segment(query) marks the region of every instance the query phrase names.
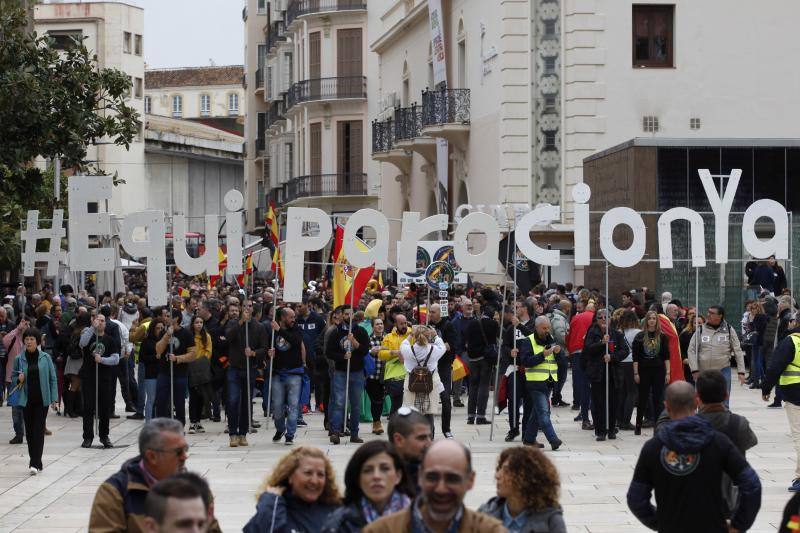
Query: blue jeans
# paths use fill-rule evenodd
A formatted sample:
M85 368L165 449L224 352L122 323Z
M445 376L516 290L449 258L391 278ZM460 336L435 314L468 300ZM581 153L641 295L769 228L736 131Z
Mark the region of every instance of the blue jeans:
M730 397L732 381L732 372L731 367L726 367L720 370L726 381L727 385L728 395ZM729 408L729 399L724 401L725 406Z
M756 344L752 344L752 349L751 368L750 375L754 383L759 383L763 377L764 374L762 348Z
M15 436L24 437L25 433L23 414L23 408L16 406L12 408L12 422ZM11 383L6 383L7 389L7 393L6 398L13 388L14 388L15 384Z
M274 373L272 381L272 403L274 415L274 419L276 431L281 432L285 431L287 437L293 438L296 432L298 413L298 406L300 393L302 382L302 376L298 375L281 375Z
M557 436L550 420L550 409L548 401L549 393L547 390L541 390L537 384L532 384L526 381L526 390L532 409L524 429L523 442L528 443L533 443L536 439L540 428L549 442L551 443L558 440Z
M136 412L139 414L144 414L145 406L145 397L146 393L145 382L145 369L144 364L140 363L139 362L137 372L137 391Z
M363 371L350 372L349 384L348 401L350 407L349 412L348 427L352 437L358 437L361 403L361 397L364 387L365 377ZM330 416L330 426L332 431L336 433L342 433L344 413L346 371L334 371L332 392L333 400L333 404Z
M246 436L249 431L250 406L248 405L247 394L247 373L246 369L238 369L233 367L229 367L226 372L226 376L228 388L228 396L226 406L226 413L228 418L229 436ZM250 390L252 390L255 384L255 371L250 371Z
M573 405L578 405L580 408L580 416L583 421L589 421L589 412L591 404L591 398L590 383L580 366L580 358L581 352L579 351L572 355L573 385Z
M154 415L155 398L156 398L158 379L140 379L138 385L142 392L139 393L139 401L143 403L142 412L144 415L146 421L150 421Z
M167 374L159 374L157 379L156 388L156 416L161 417L172 418L174 413L170 413L170 376ZM179 420L185 427L185 395L188 384L188 377L173 376L173 385L172 389L175 419Z

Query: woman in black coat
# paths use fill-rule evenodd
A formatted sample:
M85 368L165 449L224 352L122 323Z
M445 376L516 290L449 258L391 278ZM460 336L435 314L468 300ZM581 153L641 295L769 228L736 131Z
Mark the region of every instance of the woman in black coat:
M635 435L640 435L642 422L651 393L654 408L653 421L657 420L663 408L664 390L670 379L670 364L669 337L661 332L659 316L655 311L649 311L645 317L643 326L644 330L635 337L632 347L634 366L634 379L639 387L635 431Z
M616 438L616 414L615 373L612 367L616 365L628 355L625 346L624 334L615 327L606 328L607 312L604 308L595 314L592 324L586 334L582 358L585 362L585 375L590 382L592 398L592 415L597 442ZM608 405L605 404L608 397Z

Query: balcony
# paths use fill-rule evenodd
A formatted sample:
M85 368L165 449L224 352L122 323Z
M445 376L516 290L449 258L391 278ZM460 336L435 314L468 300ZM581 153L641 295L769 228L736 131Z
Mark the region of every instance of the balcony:
M263 137L258 137L255 141L255 146L256 156L259 157L265 152L266 146L265 138Z
M266 44L267 49L267 53L271 53L278 43L286 42L287 38L285 29L285 25L283 21L274 21L269 27Z
M395 109L395 146L402 149L417 152L430 162L436 161L436 139L422 135L422 131L424 126L423 119L423 107L414 103L410 107Z
M423 125L422 134L445 139L462 150L466 149L470 126L470 89L440 89L431 91L427 90L422 92L422 117Z
M269 130L274 126L278 126L280 122L285 121L286 105L286 97L284 94L284 99L272 102L267 112L266 125L266 129Z
M299 103L329 100L352 99L366 99L366 76L351 76L349 77L339 77L305 80L293 84L288 92L288 109Z
M256 94L259 94L259 90L263 94L264 88L264 68L259 68L255 71L256 85Z
M283 185L280 197L284 204L303 198L309 198L343 196L367 196L367 173L341 173L339 174L331 174L300 176Z
M405 174L409 174L411 167L411 152L397 146L397 135L398 129L396 120L392 117L384 121L372 121L372 158L380 162L393 164Z
M304 16L320 13L327 13L344 11L363 10L367 10L367 5L366 0L291 0L286 13L286 24L288 28L298 18Z

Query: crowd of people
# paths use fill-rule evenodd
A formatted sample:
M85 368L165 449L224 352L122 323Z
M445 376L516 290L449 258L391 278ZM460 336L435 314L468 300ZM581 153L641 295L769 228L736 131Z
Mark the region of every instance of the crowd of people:
M261 284L249 293L235 285L199 287L187 279L174 279L170 305L150 308L141 292L93 295L64 286L57 295L46 288L29 296L23 285L0 306L1 370L12 409L13 445L27 440L31 474L41 473L48 407L83 421L83 447L113 447L109 420L123 416L144 422L137 458L127 462L97 493L90 523L103 530L166 531L161 525L175 518L173 502L206 530L217 530L209 487L201 477L183 472L188 447L183 433L205 433L224 419L230 447L249 446L247 436L263 423L274 423L273 442L293 445L308 413L319 412L332 446L347 441L360 445L347 466L343 497L324 451L298 444L274 468L261 489L256 512L244 530L293 531L564 531L557 470L543 452L539 431L553 452L564 446L551 421L551 409L573 409L576 422L599 442L616 439L618 432L656 428L642 450L628 495L628 505L644 525L660 531L694 531L687 520L710 504L720 513L705 513L703 531L744 531L752 524L760 506L760 483L744 455L758 441L744 418L730 413L728 401L734 376L768 398L777 384L774 407L785 406L797 454L797 473L788 490L800 492L800 315L788 289L777 295L762 287L747 304L739 335L720 304L701 310L683 305L666 292L657 298L643 288L610 299L599 291L565 285L538 286L525 295L478 286L451 290L446 306L430 303L424 287L385 287L367 291L351 305L331 306L332 294L324 278L296 304L284 303L274 288ZM507 443L521 437L522 446L507 448L499 455L496 472L497 496L473 512L462 504L475 479L469 450L456 439L451 426L454 408L463 408L468 425L486 425L505 408L508 418ZM571 371L572 404L561 393ZM388 438L363 442L363 422L374 435ZM113 411L120 393L127 415ZM442 439L435 441L437 418ZM657 509L649 502L655 490Z

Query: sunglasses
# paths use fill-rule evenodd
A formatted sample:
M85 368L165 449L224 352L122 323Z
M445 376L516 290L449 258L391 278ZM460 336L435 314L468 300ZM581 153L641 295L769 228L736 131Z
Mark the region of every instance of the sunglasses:
M154 451L162 453L171 453L178 457L185 454L188 455L189 451L189 446L187 446L171 449L151 449Z

